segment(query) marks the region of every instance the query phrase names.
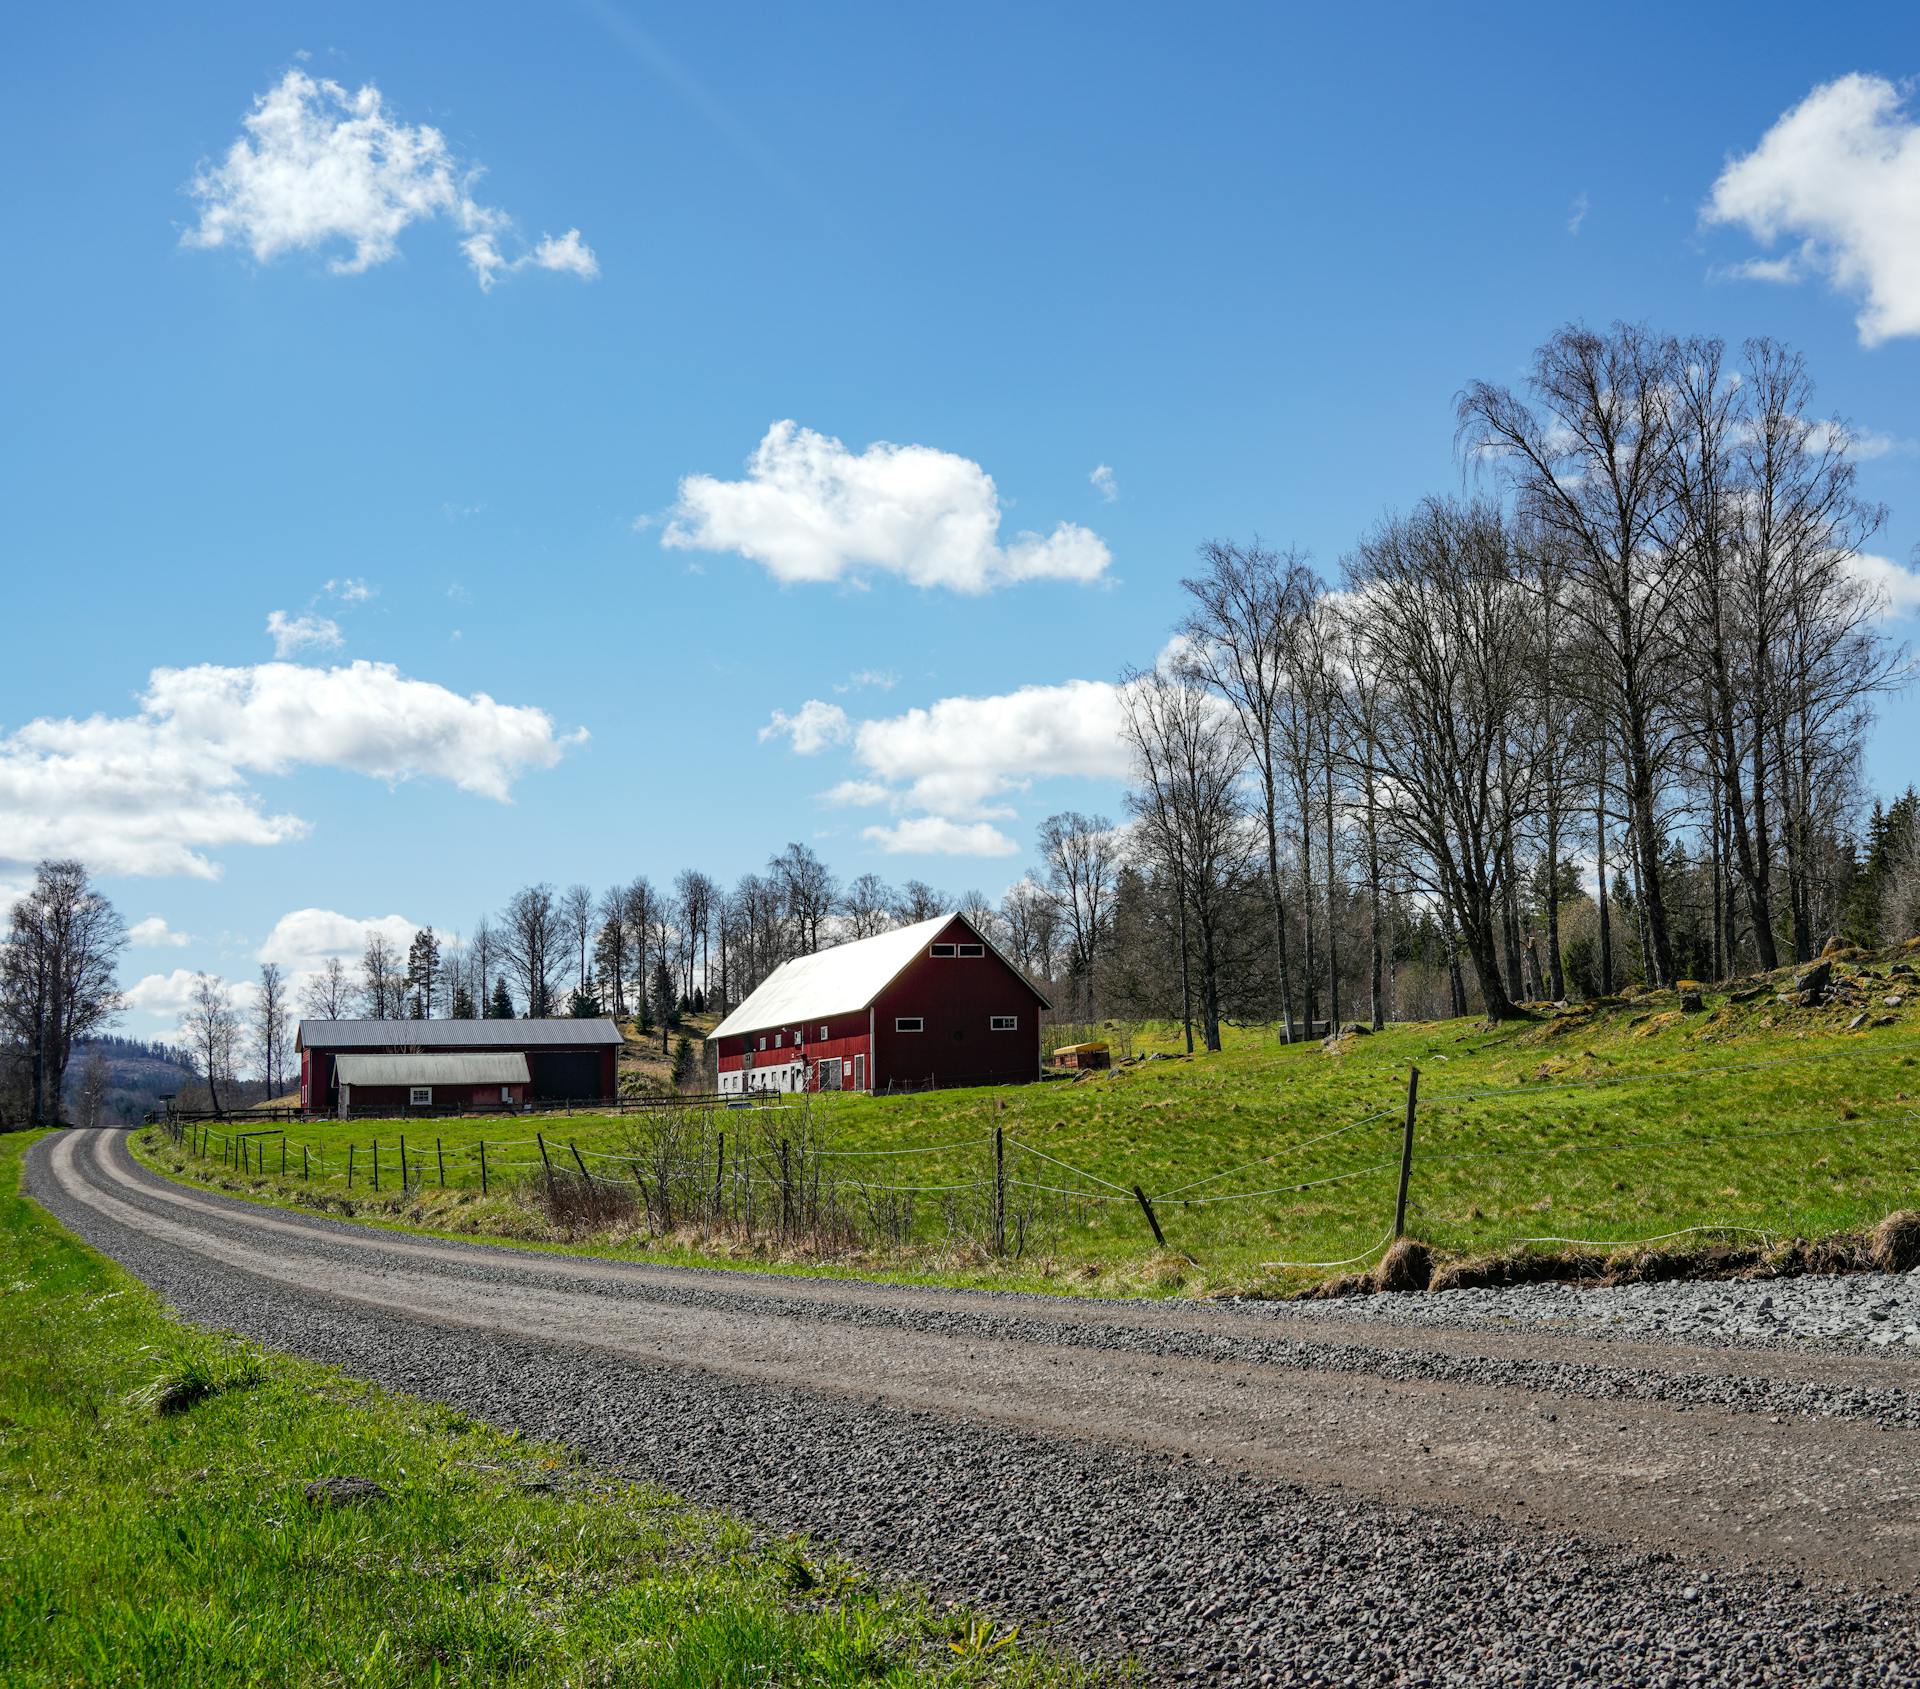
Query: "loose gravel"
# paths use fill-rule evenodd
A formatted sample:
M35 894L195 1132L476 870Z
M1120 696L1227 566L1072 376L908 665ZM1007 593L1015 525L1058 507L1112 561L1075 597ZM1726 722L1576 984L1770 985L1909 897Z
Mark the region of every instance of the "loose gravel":
M1550 1328L1597 1337L1648 1338L1771 1348L1820 1348L1838 1351L1920 1349L1920 1267L1901 1274L1874 1273L1599 1286L1544 1284L1399 1295L1383 1294L1287 1305L1292 1313L1349 1320L1370 1319L1394 1325L1494 1329L1522 1326Z
M42 1143L29 1160L32 1188L60 1218L156 1286L181 1313L575 1446L598 1460L781 1530L803 1530L955 1598L1048 1626L1057 1643L1097 1657L1136 1657L1150 1678L1244 1683L1785 1684L1920 1684L1920 1632L1909 1600L1778 1576L1703 1569L1662 1554L1603 1549L1569 1536L1440 1511L1407 1509L1089 1441L1045 1437L943 1415L915 1413L400 1317L307 1291L285 1290L103 1217L52 1185Z

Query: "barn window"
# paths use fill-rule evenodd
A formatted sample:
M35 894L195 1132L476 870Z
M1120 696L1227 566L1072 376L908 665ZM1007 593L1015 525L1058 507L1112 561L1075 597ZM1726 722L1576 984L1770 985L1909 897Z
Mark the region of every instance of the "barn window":
M427 1086L412 1086L410 1090L409 1105L431 1105L432 1099L432 1088Z
M829 1027L824 1024L820 1026L818 1035L821 1040L827 1040L829 1035Z
M759 1038L759 1049L764 1052L767 1046L765 1035L764 1035Z
M984 955L984 946L979 943L960 943L957 947L957 954L961 957L980 957Z
M512 1089L510 1085L502 1085L500 1088L500 1101L504 1104L512 1103Z
M956 945L952 943L935 943L930 946L929 954L936 958L953 958L956 954Z
M783 1033L777 1031L774 1037L774 1047L776 1050L782 1047Z
M1014 1015L995 1015L990 1017L990 1029L997 1032L1018 1030L1018 1017Z
M924 1027L923 1017L895 1017L895 1031L901 1033L917 1033L922 1031Z

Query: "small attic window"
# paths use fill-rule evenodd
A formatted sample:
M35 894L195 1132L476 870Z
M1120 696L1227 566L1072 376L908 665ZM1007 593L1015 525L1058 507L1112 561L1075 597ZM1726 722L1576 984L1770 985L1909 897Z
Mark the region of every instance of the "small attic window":
M930 945L929 955L935 958L953 958L956 954L956 944L950 943L934 943Z
M957 947L957 954L961 957L982 957L984 953L984 946L980 943L960 943Z

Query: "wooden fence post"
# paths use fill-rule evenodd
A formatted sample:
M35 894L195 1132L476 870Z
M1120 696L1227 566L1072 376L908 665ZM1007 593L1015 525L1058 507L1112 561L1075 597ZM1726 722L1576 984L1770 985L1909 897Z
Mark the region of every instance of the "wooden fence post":
M995 1207L994 1220L996 1257L1004 1256L1006 1247L1006 1195L1003 1126L996 1124L994 1134L995 1188Z
M436 1136L436 1156L441 1189L445 1189L445 1179L444 1156L441 1137Z
M1138 1201L1147 1219L1157 1245L1163 1249L1167 1247L1165 1238L1152 1206L1143 1189L1136 1183L1132 1187Z
M549 1197L553 1189L553 1175L551 1165L543 1135L537 1131L536 1135L539 1151L545 1172Z
M380 1187L379 1172L379 1163L377 1139L373 1139L372 1144L372 1186L374 1191L378 1192Z
M478 1144L479 1161L483 1196L488 1193L488 1177L486 1157L486 1147L483 1138Z
M409 1186L407 1155L404 1133L400 1133L399 1138L399 1146L403 1196L407 1194Z
M302 1150L302 1181L310 1181L308 1146L303 1143Z
M1419 1076L1418 1066L1410 1066L1410 1071L1404 1113L1402 1154L1392 1235L1396 1240L1404 1236L1405 1228L1413 1150Z
M353 1187L355 1171L355 1147L350 1141L349 1146L349 1156L347 1170L347 1187L350 1192Z
M723 1128L717 1138L716 1168L714 1190L714 1224L719 1225L723 1214L723 1180L725 1165L725 1146L726 1136Z
M569 1146L582 1177L591 1193L593 1183L591 1174L586 1168L583 1159L575 1141L569 1139Z

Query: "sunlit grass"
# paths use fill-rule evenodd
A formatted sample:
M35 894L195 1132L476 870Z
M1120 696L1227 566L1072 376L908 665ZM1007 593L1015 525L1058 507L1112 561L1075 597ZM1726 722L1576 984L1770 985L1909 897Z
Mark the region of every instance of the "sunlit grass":
M1869 1225L1920 1196L1920 1016L1883 961L1841 970L1866 1006L1789 1007L1769 991L1738 1001L1710 994L1705 1013L1681 1014L1673 994L1653 994L1491 1029L1471 1020L1396 1027L1378 1035L1286 1048L1267 1027L1229 1028L1222 1053L1185 1056L1175 1027L1150 1027L1132 1040L1143 1061L1079 1080L893 1097L813 1098L810 1125L833 1149L900 1151L838 1163L869 1182L930 1185L991 1179L993 1129L1005 1131L1012 1179L1073 1189L1081 1198L1028 1192L1044 1213L1028 1257L1009 1265L940 1250L938 1201L923 1201L921 1258L873 1255L841 1265L868 1274L893 1269L967 1282L1103 1291L1205 1291L1273 1283L1268 1262L1345 1260L1377 1244L1391 1223L1409 1068L1420 1068L1410 1228L1447 1252L1478 1252L1535 1236L1618 1242L1708 1225L1800 1237ZM556 1243L512 1196L477 1196L474 1142L544 1133L559 1166L618 1149L632 1124L604 1117L434 1123L452 1187L441 1196L432 1136L415 1123L322 1122L294 1129L335 1167L351 1140L363 1165L376 1138L393 1158L403 1129L428 1186L399 1203L390 1171L377 1202L360 1174L353 1195L358 1213L437 1229ZM606 1250L688 1260L734 1259L741 1251L716 1239L601 1238ZM279 1201L311 1200L297 1178L225 1181ZM1171 1252L1156 1251L1131 1186L1154 1198ZM489 1165L538 1170L535 1150L499 1148ZM161 1150L161 1164L190 1178L207 1176L207 1163ZM337 1172L320 1188L347 1195Z
M1087 1673L1016 1643L977 1655L970 1639L1007 1628L875 1583L860 1569L799 1541L765 1543L738 1521L593 1472L560 1448L496 1431L456 1411L396 1395L176 1324L129 1275L78 1244L16 1190L23 1136L0 1141L0 1561L0 1677L9 1685L415 1685L425 1683L676 1686L1079 1683ZM344 1475L372 1480L385 1498L328 1508L308 1499L309 1481Z

